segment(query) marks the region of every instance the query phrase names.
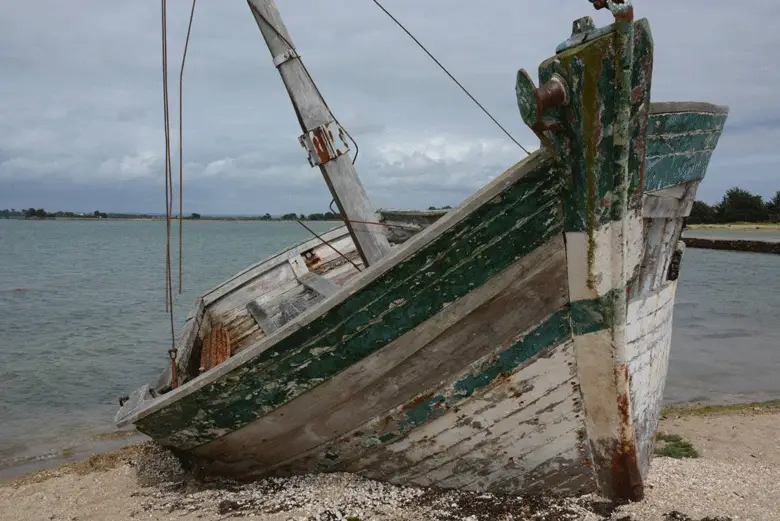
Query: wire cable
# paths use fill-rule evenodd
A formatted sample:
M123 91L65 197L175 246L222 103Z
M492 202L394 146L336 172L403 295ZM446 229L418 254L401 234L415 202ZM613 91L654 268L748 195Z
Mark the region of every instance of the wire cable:
M444 66L438 61L416 37L400 22L377 0L371 0L413 40L464 92L509 138L527 154L531 153L513 137L487 110Z

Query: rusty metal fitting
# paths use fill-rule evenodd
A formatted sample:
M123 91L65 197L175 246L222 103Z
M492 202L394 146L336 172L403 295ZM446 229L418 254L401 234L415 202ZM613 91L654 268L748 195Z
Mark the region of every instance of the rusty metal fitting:
M527 125L538 134L546 130L551 130L557 127L555 122L544 119L544 110L551 108L565 106L569 103L568 85L561 75L555 74L540 87L536 88L528 72L522 69L518 73L517 78L516 91L518 103L522 118Z
M334 120L329 123L315 128L308 131L299 138L300 145L307 150L309 163L313 167L321 165L339 157L349 152L349 145L346 139L346 133Z

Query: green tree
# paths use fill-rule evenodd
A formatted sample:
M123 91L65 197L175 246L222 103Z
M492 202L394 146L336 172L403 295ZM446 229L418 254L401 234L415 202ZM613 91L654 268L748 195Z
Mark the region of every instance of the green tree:
M772 199L766 204L769 215L769 219L776 222L780 220L780 189L774 195Z
M755 195L745 190L738 187L733 187L727 191L718 207L718 221L723 223L730 222L764 222L769 220L769 214L767 208L760 195Z
M690 214L686 221L687 223L694 224L708 224L717 222L717 207L713 207L702 201L694 201Z
M201 214L197 213L192 213L190 217L192 219L199 219L201 218Z

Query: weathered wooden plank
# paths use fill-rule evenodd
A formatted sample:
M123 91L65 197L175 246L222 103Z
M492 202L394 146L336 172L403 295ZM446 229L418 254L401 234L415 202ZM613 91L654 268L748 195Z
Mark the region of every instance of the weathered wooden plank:
M336 240L318 244L316 247L310 250L313 254L311 258L306 260L306 262L310 271L318 271L323 267L335 261L340 262L344 260L345 256L360 266L363 265L361 258L357 255L355 246L350 236L346 235Z
M632 425L636 442L639 465L642 474L645 478L649 469L663 399L671 342L676 281L671 281L655 291L629 303L626 336L627 343L625 355L631 384L631 401Z
M643 217L648 219L669 218L680 218L689 215L693 204L693 199L683 199L683 200L665 197L660 197L649 194L644 195L643 210Z
M360 272L348 262L343 262L343 263L324 272L322 276L331 281L338 286L344 287L352 281Z
M405 467L392 469L399 482L409 482L422 486L437 485L449 488L467 487L472 483L491 474L490 468L500 471L491 484L485 483L487 489L491 489L494 483L508 477L518 479L520 467L526 472L534 467L527 465L526 456L543 445L552 444L556 453L572 448L549 442L558 434L584 428L580 409L575 407L576 391L573 387L573 347L569 342L550 351L546 357L534 357L533 363L524 366L505 379L499 380L483 394L474 396L456 412L451 410L397 443L388 445L386 454L405 461ZM565 420L562 431L555 433L554 425L564 412ZM387 471L391 465L379 460L376 467ZM516 471L504 468L516 460ZM363 467L358 461L352 468Z
M270 335L277 327L270 319L270 318L262 307L258 302L254 300L247 303L247 310L257 323L262 329L266 335Z
M296 318L298 316L304 313L309 309L319 303L323 300L322 295L315 295L313 299L311 295L303 293L294 299L286 299L279 302L279 308L281 313L281 317L279 320L279 327L280 327Z
M270 466L312 450L337 435L344 435L389 410L411 400L428 388L434 388L443 379L456 374L486 353L494 352L511 339L565 304L566 296L564 244L560 236L518 261L487 283L442 309L438 314L380 350L261 419L196 450L197 455L225 462L241 461L256 467ZM241 473L248 469L242 465Z
M390 241L396 243L402 243L446 214L448 210L444 209L438 210L409 210L387 209L379 209L379 213L381 217L380 220L387 225L387 234Z
M727 106L718 105L706 102L695 102L686 101L682 102L652 102L650 108L651 116L647 131L649 135L676 134L694 131L718 131L722 129L728 116L729 110ZM699 115L698 119L690 116Z
M241 271L218 286L204 293L201 297L207 307L226 295L230 294L243 285L247 284L261 275L272 270L279 265L287 263L289 258L323 245L321 240L317 238L311 238L300 242L290 247L278 252L272 256ZM348 235L346 227L342 226L320 235L324 240L330 242L337 241Z
M644 257L637 284L638 292L642 293L655 290L666 278L666 272L672 251L677 242L674 236L679 235L682 223L682 218L657 218L648 221L646 233Z
M683 218L689 215L699 182L691 181L682 184L655 191L645 195L643 214L646 220L646 225L644 249L644 256L636 287L639 292L651 292L662 285L667 279L669 266L681 234Z
M299 254L288 259L288 263L292 269L294 276L299 279L303 276L309 273L309 269L303 259Z
M546 348L565 342L571 335L569 316L565 309L553 314L540 324L516 335L514 339L501 344L510 346L496 354L484 356L469 368L430 391L419 391L408 400L387 413L378 415L356 430L330 441L313 455L295 457L288 464L291 468L302 470L315 467L333 470L348 470L357 468L356 460L361 460L360 468L366 470L374 464L382 463L385 475L406 467L407 459L412 453L405 453L391 463L389 459L392 455L387 448L390 444L418 436L420 427L428 430L429 437L448 424L432 423L448 411L455 411L463 419L470 415L465 411L460 415L460 409L470 407L472 396L480 396L520 367L530 364L530 360ZM513 394L528 391L527 386L521 386L514 389ZM540 392L546 387L542 383Z
M653 291L662 285L667 279L670 262L678 246L682 231L683 219L689 214L699 181L692 181L687 183L654 192L645 196L661 199L667 211L655 211L647 210L654 215L647 220L643 263L638 278L638 289L644 292Z
M331 296L338 292L341 288L339 285L315 273L307 273L306 275L299 277L299 281L305 286L326 298Z
M555 484L544 479L554 473L559 477L563 468L570 478L586 475L591 477L577 483L584 488L593 489L593 471L582 463L587 450L581 434L583 423L577 388L572 383L574 366L570 342L551 347L570 337L566 312L557 314L528 334L510 349L473 365L470 373L461 375L438 390L395 410L387 418L383 415L325 447L315 456L292 462L286 467L274 471L306 472L312 469L358 472L371 478L422 485L459 486L479 485L488 490L508 489L526 479L539 483L539 487L555 488ZM563 453L567 456L556 461L556 468L538 468L546 444L554 454ZM501 372L493 373L491 359L500 359ZM532 356L519 363L515 353L523 353ZM407 426L401 434L395 430L405 422ZM388 428L395 433L389 438L383 434ZM490 476L490 482L478 481L486 475Z
M227 420L236 427L239 421L246 423L304 392L317 383L354 363L421 322L438 309L486 281L497 271L526 250L532 249L555 232L553 215L556 208L551 207L525 220L516 215L501 216L518 228L527 223L534 239L511 240L504 237L511 234L511 230L490 241L476 239L471 249L466 241L446 245L448 254L434 256L446 275L438 279L430 279L427 261L413 277L379 300L372 300L368 307L361 312L373 320L365 324L366 319L357 317L336 322L333 332L326 330L312 341L310 335L294 335L290 341L295 342L296 352L285 358L274 357L270 351L259 355L258 362L264 371L250 373L252 382L246 382L246 394L236 389L229 398L215 389L203 403L224 399L235 400L240 396L253 396L250 403L242 402ZM187 428L180 432L193 440L201 439L196 429ZM534 201L544 201L544 194L534 192ZM174 426L167 422L158 422L157 426L162 428ZM309 346L298 347L302 340L309 340ZM491 265L485 266L483 258L491 258ZM454 270L447 270L448 263L455 263ZM205 430L201 436L211 436L211 430ZM182 409L187 418L195 418ZM197 402L191 405L201 409ZM477 244L483 245L473 252ZM506 230L503 224L496 227Z
M138 428L150 430L162 440L178 431L195 446L220 436L250 422L297 395L332 372L343 369L424 321L444 305L483 283L510 264L517 257L532 251L560 231L560 215L556 200L560 187L555 177L549 175L549 155L541 150L518 164L459 207L398 249L382 269L368 270L359 276L353 298L329 299L318 314L307 314L309 321L291 323L295 328L281 328L264 343L244 350L214 371L214 379L196 380L190 388L177 391L153 404L144 414L159 410L163 417L137 422ZM218 378L232 369L237 371L230 379L233 390L227 397L221 390L225 383ZM199 414L201 408L230 410L230 414ZM443 277L432 280L429 268L435 263ZM274 337L283 333L285 337L274 343ZM283 382L292 377L297 383ZM194 421L202 426L187 425Z
M651 112L647 132L647 163L645 169L645 191L649 192L663 189L691 181L700 181L704 177L713 151L722 133L728 114L728 108L705 103L677 102L651 103Z
M289 282L297 281L290 262L285 262L264 273L257 275L254 279L239 287L229 294L225 295L219 300L213 303L209 308L209 312L214 316L219 316L227 314L236 309L242 310L248 301L256 299L265 294L273 291Z

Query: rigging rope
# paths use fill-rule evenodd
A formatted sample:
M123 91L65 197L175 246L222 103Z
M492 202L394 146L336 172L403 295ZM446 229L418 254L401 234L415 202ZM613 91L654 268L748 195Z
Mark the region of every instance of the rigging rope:
M197 0L193 0L190 12L188 26L182 58L179 79L179 233L178 256L178 293L182 294L182 260L183 242L182 238L183 234L183 125L182 121L183 115L183 77L194 14Z
M469 97L511 140L527 154L531 153L513 137L485 108L448 70L444 67L410 31L400 22L377 0L371 0L393 21L434 61Z
M174 327L171 264L170 239L170 228L173 194L173 183L171 163L170 130L168 91L167 34L167 0L161 0L162 44L162 68L163 90L164 120L165 150L166 155L165 159L166 223L166 310L169 314L171 341L171 347L169 351L172 367L172 380L173 388L177 387L175 335Z

